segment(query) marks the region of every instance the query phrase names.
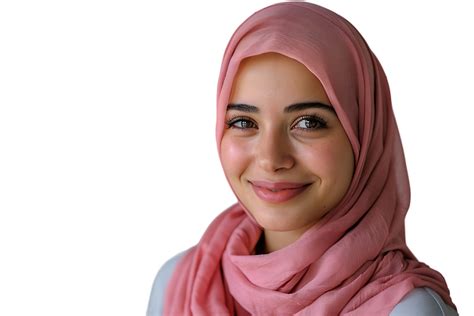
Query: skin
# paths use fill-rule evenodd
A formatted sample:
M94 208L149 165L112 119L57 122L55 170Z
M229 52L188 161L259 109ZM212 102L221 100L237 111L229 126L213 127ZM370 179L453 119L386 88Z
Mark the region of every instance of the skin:
M257 253L269 253L285 247L295 241L308 229L316 223L341 200L348 189L354 172L354 157L349 140L334 110L314 107L287 112L285 108L293 104L307 102L317 102L331 106L330 102L320 81L303 65L295 60L276 53L267 53L245 59L241 64L234 82L229 104L246 104L257 108L258 112L248 112L243 108L228 106L226 114L226 125L221 144L221 157L224 171L234 191L239 199L262 227L264 232L258 246ZM289 182L306 183L310 184L303 192L287 201L276 203L265 201L257 196L252 185L252 181Z

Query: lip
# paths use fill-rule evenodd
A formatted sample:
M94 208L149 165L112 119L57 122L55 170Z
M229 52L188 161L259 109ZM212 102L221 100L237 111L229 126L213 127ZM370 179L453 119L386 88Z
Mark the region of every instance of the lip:
M267 202L274 203L282 203L287 201L297 196L301 193L305 191L306 189L311 183L282 182L255 181L249 181L256 195L261 199Z

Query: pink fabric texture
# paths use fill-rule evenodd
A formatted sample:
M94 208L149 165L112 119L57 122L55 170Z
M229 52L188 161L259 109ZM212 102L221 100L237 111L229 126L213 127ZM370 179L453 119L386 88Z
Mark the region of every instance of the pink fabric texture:
M256 12L240 25L232 37L225 51L218 83L216 139L219 150L224 128L224 117L234 77L241 61L245 58L268 52L276 52L294 59L305 65L321 82L351 142L356 162L355 172L349 190L339 204L291 245L269 254L253 255L253 251L262 231L241 203L237 203L222 213L212 222L197 245L189 250L176 267L165 296L165 315L387 315L402 298L415 287L428 287L439 293L445 302L454 307L447 285L442 275L417 259L407 246L405 240L404 220L410 203L410 188L401 141L392 108L388 84L382 67L359 33L348 21L331 11L313 4L302 2L285 2L273 5Z

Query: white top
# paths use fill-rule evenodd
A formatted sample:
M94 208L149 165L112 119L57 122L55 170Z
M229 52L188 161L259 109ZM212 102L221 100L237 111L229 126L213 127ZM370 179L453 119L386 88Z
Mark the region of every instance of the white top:
M390 314L390 316L458 316L458 313L450 306L446 304L436 292L429 288L425 287L421 288L416 288L410 292L403 298L401 302L397 304ZM166 262L159 271L154 281L149 301L147 312L147 316L162 316L165 290L169 282L176 265L185 252L181 252Z

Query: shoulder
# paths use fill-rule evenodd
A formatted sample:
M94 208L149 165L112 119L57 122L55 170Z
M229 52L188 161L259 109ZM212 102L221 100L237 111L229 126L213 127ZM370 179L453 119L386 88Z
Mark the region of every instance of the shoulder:
M456 316L459 314L452 307L448 306L436 292L429 288L424 287L422 288L415 288L404 297L395 307L390 314L390 316L411 316L409 315L418 316Z
M163 314L163 308L165 291L173 273L178 262L184 255L187 251L182 251L184 252L179 253L165 262L158 272L154 280L149 300L147 311L147 316L159 316Z

